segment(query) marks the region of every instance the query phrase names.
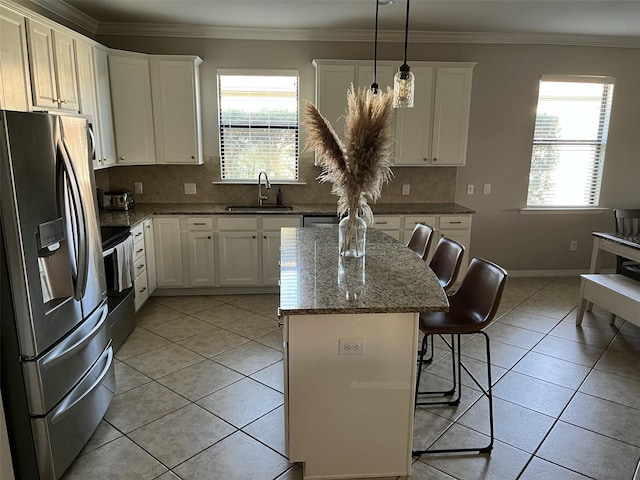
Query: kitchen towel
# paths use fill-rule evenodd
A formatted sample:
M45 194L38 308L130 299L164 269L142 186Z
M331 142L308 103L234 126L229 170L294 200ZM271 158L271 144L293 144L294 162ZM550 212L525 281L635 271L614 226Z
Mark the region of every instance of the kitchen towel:
M128 238L114 247L115 251L115 255L113 256L116 288L121 291L132 286L134 277L134 265L133 256L134 244L133 239L130 235Z

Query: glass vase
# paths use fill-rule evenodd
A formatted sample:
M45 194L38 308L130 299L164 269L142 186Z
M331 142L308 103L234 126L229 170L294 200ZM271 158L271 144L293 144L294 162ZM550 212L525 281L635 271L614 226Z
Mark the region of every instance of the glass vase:
M366 230L367 226L365 221L357 214L357 211L350 211L349 214L342 219L339 224L339 250L340 256L346 257L357 258L361 257L365 255L366 236Z

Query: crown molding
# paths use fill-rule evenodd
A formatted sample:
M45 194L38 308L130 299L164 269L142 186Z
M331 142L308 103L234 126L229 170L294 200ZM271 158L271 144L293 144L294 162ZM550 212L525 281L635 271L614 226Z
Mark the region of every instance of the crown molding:
M135 23L101 23L97 31L98 35L127 36L147 36L250 40L305 41L370 42L373 36L373 30L329 30L213 27L196 25L157 24ZM410 31L409 36L411 43L445 43L553 45L640 48L640 38L636 37L513 33L436 32ZM387 30L378 32L378 42L404 42L404 32Z
M245 28L218 27L195 25L99 22L61 0L21 0L22 4L31 3L52 13L95 35L114 36L146 36L246 40L275 41L371 42L374 30L350 30ZM603 47L640 48L640 37L522 33L449 32L409 31L410 43L475 44L555 45ZM400 43L404 41L404 32L399 31L381 30L378 35L378 42ZM14 3L9 0L0 0L4 3Z
M89 16L72 6L63 1L57 0L28 0L32 3L54 14L91 33L96 34L99 28L100 22Z

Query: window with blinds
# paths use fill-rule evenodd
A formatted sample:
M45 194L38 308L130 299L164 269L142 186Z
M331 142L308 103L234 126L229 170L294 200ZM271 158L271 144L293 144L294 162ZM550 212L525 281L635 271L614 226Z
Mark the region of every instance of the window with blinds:
M540 83L528 190L527 207L585 207L598 205L609 123L613 90L613 79L600 77L543 77Z
M298 145L299 141L298 102L298 71L277 71L235 72L218 70L218 91L221 179L232 181L256 181L260 171L266 171L271 181L298 179Z

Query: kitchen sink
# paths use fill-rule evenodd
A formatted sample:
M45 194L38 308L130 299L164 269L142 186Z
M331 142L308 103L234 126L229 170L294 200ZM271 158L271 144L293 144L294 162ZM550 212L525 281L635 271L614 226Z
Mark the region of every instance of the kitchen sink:
M293 210L293 206L283 205L264 205L260 206L256 205L238 205L236 206L229 206L225 207L225 211L236 212L257 212L255 213L274 212L289 211Z

